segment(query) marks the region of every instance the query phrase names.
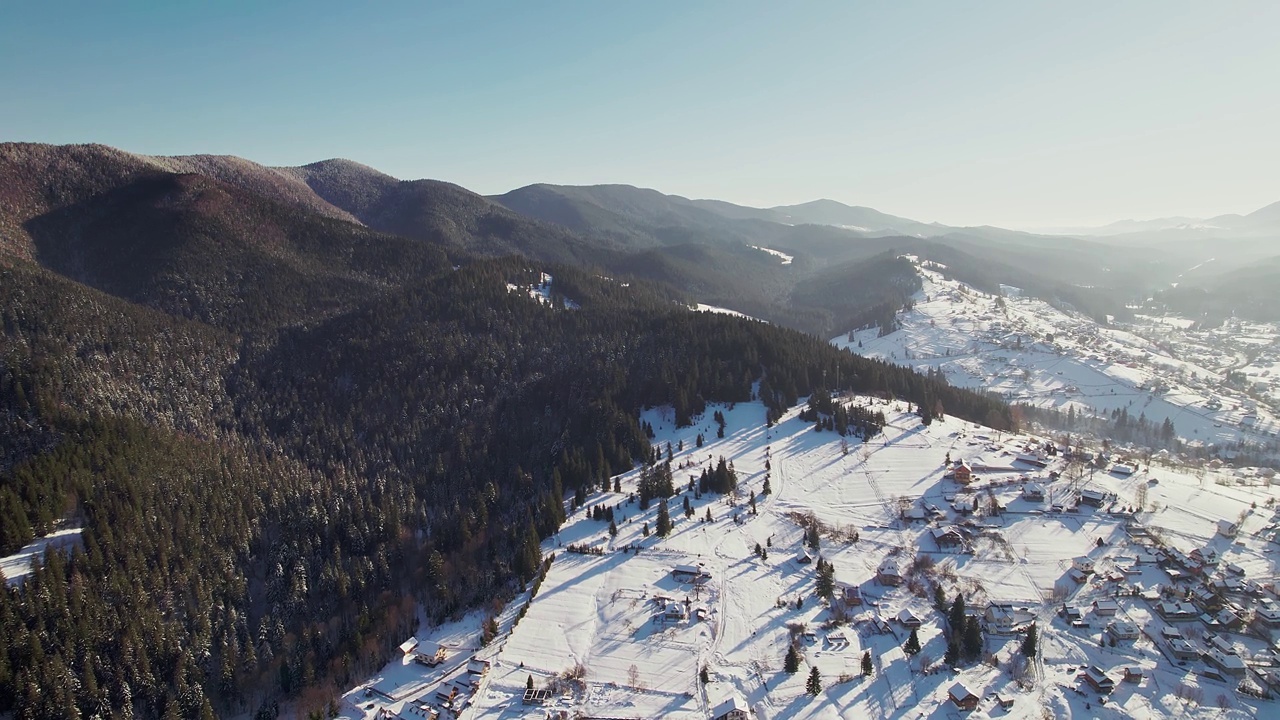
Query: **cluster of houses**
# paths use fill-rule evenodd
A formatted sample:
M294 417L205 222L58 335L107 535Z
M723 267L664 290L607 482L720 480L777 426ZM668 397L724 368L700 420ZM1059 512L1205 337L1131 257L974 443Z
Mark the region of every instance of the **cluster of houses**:
M445 711L455 715L461 711L479 688L482 681L490 669L490 661L474 658L469 659L462 671L438 686L434 692L406 703L398 717L409 719L425 718L429 720L437 720ZM410 638L399 646L402 653L413 662L429 667L436 667L448 660L448 651L440 643L420 641L416 638ZM388 719L397 717L384 708L378 717Z

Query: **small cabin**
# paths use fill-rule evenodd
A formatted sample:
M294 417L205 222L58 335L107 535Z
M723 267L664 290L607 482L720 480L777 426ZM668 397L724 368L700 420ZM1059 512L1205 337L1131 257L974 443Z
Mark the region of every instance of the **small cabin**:
M1225 537L1232 538L1238 534L1239 528L1237 524L1228 520L1223 519L1217 521L1217 533Z
M1107 598L1099 598L1092 603L1093 613L1102 616L1115 616L1119 608L1118 604L1115 600Z
M702 567L697 565L679 564L674 566L671 573L674 579L680 582L694 582L698 583L703 582L710 578L710 573Z
M963 683L957 683L949 689L948 696L952 703L961 709L970 711L976 709L980 698Z
M1029 483L1023 486L1022 497L1026 500L1036 502L1044 501L1045 497L1045 490L1044 486L1038 483Z
M1085 681L1097 692L1101 694L1107 694L1113 691L1115 687L1115 683L1101 667L1094 665L1090 665L1086 670L1084 676Z
M447 657L447 653L444 647L438 643L430 642L425 642L418 645L413 657L415 662L432 667L441 664Z
M750 716L750 711L745 701L735 695L723 701L711 709L711 715L713 720L747 720Z
M953 470L953 475L956 482L963 484L969 484L973 479L972 467L966 461L960 461L955 466Z
M1124 669L1123 681L1130 683L1141 683L1145 676L1144 670L1139 666L1129 666Z
M908 608L904 608L897 616L897 620L906 628L915 629L921 627L922 621L917 615Z
M879 584L896 587L901 585L903 581L902 573L899 565L896 560L889 558L882 562L877 570L876 577Z

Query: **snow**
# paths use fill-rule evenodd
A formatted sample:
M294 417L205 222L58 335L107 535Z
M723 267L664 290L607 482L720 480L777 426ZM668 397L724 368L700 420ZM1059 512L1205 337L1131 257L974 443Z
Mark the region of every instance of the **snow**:
M510 283L505 284L508 292L515 292L524 293L541 304L548 306L553 306L554 302L551 292L553 277L546 273L541 273L539 283L535 285L525 286L520 286ZM580 309L580 304L570 299L564 298L563 305L565 309Z
M899 329L881 337L876 327L833 338L834 345L924 371L940 370L952 385L996 392L1009 402L1102 415L1121 409L1159 424L1169 418L1180 438L1224 447L1240 441L1266 448L1280 432L1280 382L1271 382L1272 371L1280 369L1280 327L1232 319L1218 329L1192 330L1193 322L1177 317L1138 315L1130 326L1104 327L1080 314L1058 309L1041 300L1015 295L991 296L957 281L945 279L930 263L916 265L923 284L911 310L898 315ZM1243 406L1255 400L1227 383L1228 372L1240 370L1252 386L1265 392L1253 422Z
M698 303L690 309L696 312L707 312L725 314L746 319L754 320L758 319L734 310L702 303Z
M777 257L781 260L781 265L791 265L794 257L780 251L768 248L757 246L749 246L755 249Z
M47 549L61 550L80 544L82 528L64 528L34 540L16 553L0 559L0 571L6 580L6 584L11 586L20 584L31 571L33 561L43 558Z

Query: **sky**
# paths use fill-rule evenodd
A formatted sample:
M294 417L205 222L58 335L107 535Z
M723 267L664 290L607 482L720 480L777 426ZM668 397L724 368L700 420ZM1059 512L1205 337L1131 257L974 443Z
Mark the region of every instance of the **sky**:
M625 183L690 196L768 207L825 197L923 221L1022 228L1097 225L1121 219L1246 213L1280 199L1280 2L1255 2L813 2L779 3L746 1L540 2L81 2L40 1L0 3L0 140L57 143L97 142L144 154L230 153L269 165L296 165L332 157L350 158L404 179L437 178L491 195L536 182L568 184Z

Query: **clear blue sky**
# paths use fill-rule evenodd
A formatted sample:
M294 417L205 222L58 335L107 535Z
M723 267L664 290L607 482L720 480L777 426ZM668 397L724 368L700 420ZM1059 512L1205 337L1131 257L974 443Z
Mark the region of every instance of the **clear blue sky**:
M755 205L774 205L827 197L928 221L1029 227L1163 216L1247 212L1280 199L1280 2L813 2L532 2L447 4L438 2L32 2L0 4L0 140L98 142L148 154L227 153L278 166L346 156L403 178L434 177L492 194L535 182L580 184L620 182Z

